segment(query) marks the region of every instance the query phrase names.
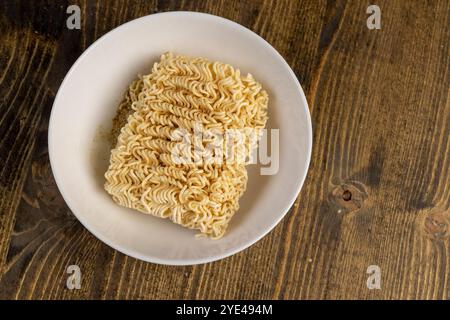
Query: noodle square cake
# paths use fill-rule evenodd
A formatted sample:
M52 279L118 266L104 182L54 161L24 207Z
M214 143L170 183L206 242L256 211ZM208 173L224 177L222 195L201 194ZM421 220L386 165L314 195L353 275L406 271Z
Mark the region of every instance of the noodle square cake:
M247 180L246 163L235 158L229 162L226 141L227 132L239 130L247 134L252 130L258 138L267 121L268 94L250 74L241 77L240 71L227 64L209 61L203 58L191 58L166 52L154 66L150 74L142 76L131 84L127 93L118 110L125 120L111 153L110 164L105 176L105 188L117 204L162 218L168 218L175 223L188 228L199 230L200 234L215 239L223 236L231 218L239 207L239 200L246 188ZM245 138L239 142L241 152L245 159L256 146L255 140Z

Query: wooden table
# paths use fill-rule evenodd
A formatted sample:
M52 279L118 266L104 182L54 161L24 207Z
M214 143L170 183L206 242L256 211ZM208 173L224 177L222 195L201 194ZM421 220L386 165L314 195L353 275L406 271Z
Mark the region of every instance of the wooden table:
M450 1L374 0L381 10L381 29L369 30L366 25L368 2L302 1L20 1L5 0L0 6L0 298L41 299L103 298L146 299L186 298L325 299L449 299L450 295L450 8ZM47 138L49 116L55 95L66 72L83 51L99 37L124 22L149 14L171 10L185 10L207 12L233 20L253 30L272 44L285 58L297 75L308 98L314 129L314 144L311 165L305 184L294 206L278 226L267 236L247 250L220 261L204 265L179 267L150 264L126 256L110 248L95 238L72 215L56 187L49 164ZM67 30L67 6L75 3L81 7L81 30ZM82 271L81 289L69 290L66 286L68 265L79 265ZM371 265L379 266L382 289L368 289L367 282Z

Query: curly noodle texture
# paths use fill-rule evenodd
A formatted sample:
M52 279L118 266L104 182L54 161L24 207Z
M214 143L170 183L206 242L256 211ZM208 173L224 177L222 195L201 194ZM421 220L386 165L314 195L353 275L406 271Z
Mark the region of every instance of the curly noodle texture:
M247 176L245 162L236 160L240 156L247 158L254 148L267 119L268 95L250 74L241 77L240 71L227 64L167 53L161 56L160 62L154 64L152 72L133 82L119 108L130 111L126 123L121 129L115 146L111 152L110 165L106 173L105 189L118 204L163 218L168 218L173 222L188 228L200 230L200 234L216 239L223 236L232 217L239 207L239 200L246 188ZM237 130L244 132L256 132L256 139L250 139L248 133L233 149L236 161L207 161L214 153L208 146L214 145L220 156L227 154L227 143L222 143L213 135L196 141L195 133L198 126L203 130L222 133ZM192 137L193 143L187 147L179 143L185 136ZM177 161L173 154L182 154L193 161Z

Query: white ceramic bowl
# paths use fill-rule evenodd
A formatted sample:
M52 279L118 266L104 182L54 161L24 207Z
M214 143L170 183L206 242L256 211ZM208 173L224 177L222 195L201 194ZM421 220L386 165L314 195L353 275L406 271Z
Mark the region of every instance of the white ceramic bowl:
M188 12L171 12L146 16L124 24L108 33L98 40L85 51L69 71L60 88L54 102L49 125L49 151L52 169L58 186L69 207L82 224L99 239L123 253L149 262L176 265L186 265L210 262L232 255L248 247L263 237L282 219L293 203L300 190L307 173L312 147L312 132L310 116L305 96L295 75L280 54L269 44L253 32L234 22L212 15ZM101 134L109 130L117 106L130 82L139 74L148 73L161 54L168 51L191 56L199 56L232 64L244 73L251 73L269 93L270 99L268 128L279 128L279 172L274 175L260 175L258 165L249 165L249 181L247 190L240 202L241 207L234 217L225 236L220 241L195 237L196 231L185 229L168 221L121 207L115 203L103 188L105 172L109 161L108 145Z

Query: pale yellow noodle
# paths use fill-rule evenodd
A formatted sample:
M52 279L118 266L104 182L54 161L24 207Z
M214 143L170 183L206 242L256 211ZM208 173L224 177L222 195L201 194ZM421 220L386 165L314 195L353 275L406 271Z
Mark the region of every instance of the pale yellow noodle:
M179 147L180 129L192 134L199 124L205 129L221 131L236 129L247 130L264 128L267 120L268 95L251 75L242 76L238 70L227 64L219 62L211 62L203 58L192 58L168 53L163 55L159 63L155 63L150 74L145 75L131 84L124 104L133 110L118 137L116 147L111 151L110 165L105 175L106 179L105 188L118 204L160 217L170 219L174 222L188 228L200 230L200 234L216 239L223 236L231 218L239 207L239 199L247 187L247 172L244 163L236 161L176 163L171 155L175 149L188 156L192 156L192 149ZM259 134L253 139L245 139L233 149L235 156L247 157L256 144ZM212 155L211 150L206 148L206 142L213 142L217 139L213 136L199 143L194 140L194 145L203 155Z

